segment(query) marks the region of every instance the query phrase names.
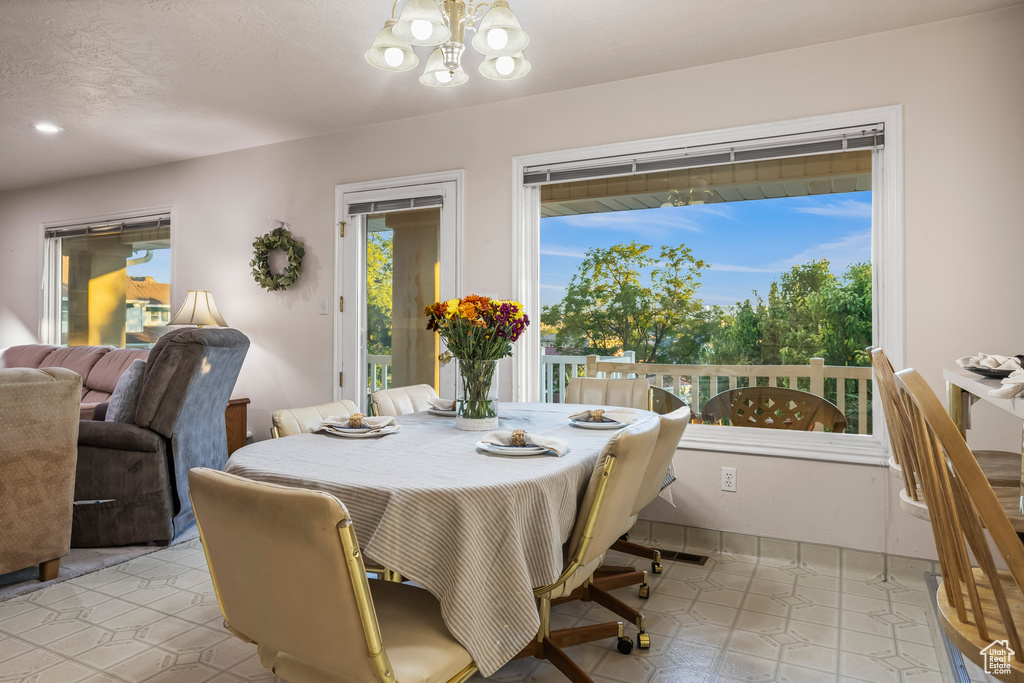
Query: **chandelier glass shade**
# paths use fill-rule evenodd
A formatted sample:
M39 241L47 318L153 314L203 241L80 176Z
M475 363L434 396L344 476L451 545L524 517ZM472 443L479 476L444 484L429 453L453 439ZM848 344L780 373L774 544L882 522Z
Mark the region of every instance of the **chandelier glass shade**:
M431 87L452 87L466 83L470 79L461 65L466 46L465 35L467 27L476 32L470 45L484 57L478 69L481 75L492 80L513 80L528 74L531 66L522 53L529 43L529 38L505 0L495 0L476 4L462 0L409 0L396 20L394 13L400 0L395 0L391 15L365 54L366 61L378 69L395 72L411 70L419 64L419 59L413 50L414 45L435 47L427 60L420 82Z

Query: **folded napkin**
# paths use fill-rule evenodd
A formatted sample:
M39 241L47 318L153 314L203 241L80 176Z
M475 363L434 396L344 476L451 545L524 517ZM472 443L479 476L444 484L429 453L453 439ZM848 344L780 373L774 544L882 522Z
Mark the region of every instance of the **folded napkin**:
M445 411L450 411L455 410L456 402L455 400L442 398L429 398L428 401L432 407L438 410Z
M523 443L516 444L514 438L515 432L509 431L494 431L487 434L482 438L480 442L502 446L510 446L519 445L543 447L560 457L566 453L570 443L566 440L553 437L548 437L526 433L522 434Z
M1001 380L1001 384L1000 388L989 390L988 395L999 398L1012 398L1016 396L1024 390L1024 369L1017 369L1008 376Z
M1017 370L1021 368L1021 361L1018 357L1012 356L991 355L979 352L976 356L969 356L961 358L956 361L959 366L963 368L974 367L981 367L993 369L1008 370Z
M619 407L614 407L604 411L601 417L601 422L619 422L624 424L629 423L635 420L637 416L636 412L632 409ZM596 421L593 414L594 410L586 410L570 415L570 419L586 422Z
M362 427L367 428L366 434L379 433L389 433L395 431L399 431L400 427L395 424L394 416L368 417L357 413L353 415L344 414L325 418L316 431L335 432L340 429L350 429ZM359 419L353 420L357 415ZM358 426L354 423L358 421Z

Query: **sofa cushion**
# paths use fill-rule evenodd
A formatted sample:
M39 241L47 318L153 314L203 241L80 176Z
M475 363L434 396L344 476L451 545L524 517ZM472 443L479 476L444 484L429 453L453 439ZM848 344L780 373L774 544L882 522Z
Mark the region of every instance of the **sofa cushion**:
M17 367L38 368L41 362L51 353L61 348L57 346L35 344L14 346L7 349L0 360L0 367L13 368Z
M136 359L148 359L149 349L113 349L101 357L83 381L91 392L102 393L107 395L97 399L97 402L107 400L114 391L120 377Z
M85 379L101 357L110 351L112 347L98 346L82 346L80 347L59 347L54 350L40 362L38 368L55 367L60 367L72 370ZM88 393L83 381L82 399L86 398Z
M139 400L145 371L146 361L137 357L120 376L110 397L104 421L135 424L135 415Z

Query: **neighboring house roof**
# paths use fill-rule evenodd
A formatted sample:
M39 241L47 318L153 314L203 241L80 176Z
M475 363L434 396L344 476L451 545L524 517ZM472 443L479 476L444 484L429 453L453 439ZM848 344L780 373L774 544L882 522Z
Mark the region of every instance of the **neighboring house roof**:
M143 344L152 345L164 334L169 331L169 327L165 326L151 326L145 328L140 332L126 332L125 339L126 346Z
M146 301L151 304L161 304L169 306L170 302L170 284L156 282L154 278L150 276L135 277L129 276L126 283L126 300Z

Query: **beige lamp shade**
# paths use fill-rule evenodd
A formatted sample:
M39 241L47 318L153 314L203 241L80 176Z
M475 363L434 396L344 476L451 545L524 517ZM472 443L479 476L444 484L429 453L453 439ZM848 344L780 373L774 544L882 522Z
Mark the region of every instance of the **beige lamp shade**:
M460 65L452 74L444 64L442 48L436 48L428 58L424 71L419 80L422 84L432 87L454 87L466 83L469 77Z
M216 306L211 292L191 290L186 293L185 301L173 318L169 321L168 325L195 325L200 328L205 326L220 327L228 327Z
M488 57L496 57L504 55L514 55L523 51L529 45L529 37L522 28L518 19L511 10L506 0L495 0L489 10L483 17L472 42L474 49Z
M402 12L397 22L393 27L393 35L400 40L412 45L421 46L435 46L440 45L448 41L452 34L439 8L433 0L410 0Z
M514 55L504 55L496 57L486 57L479 67L479 72L484 76L492 80L513 80L525 76L530 70L531 66L521 52Z
M379 32L370 48L364 55L366 60L372 65L382 70L398 72L415 68L419 63L419 58L413 51L409 44L398 40L393 34L392 27L397 23L395 19L390 19L385 22L385 27Z

